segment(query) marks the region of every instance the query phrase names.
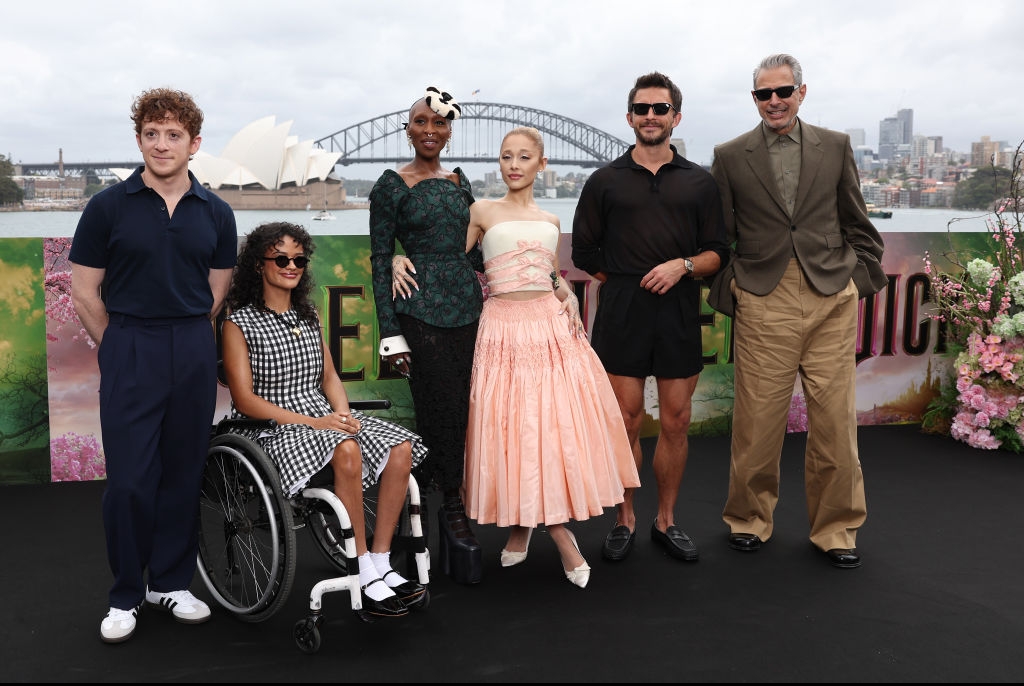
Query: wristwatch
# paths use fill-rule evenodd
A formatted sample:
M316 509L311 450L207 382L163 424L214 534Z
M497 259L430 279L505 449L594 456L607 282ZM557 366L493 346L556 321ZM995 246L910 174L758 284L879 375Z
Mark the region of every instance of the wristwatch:
M694 269L694 265L691 259L687 258L683 258L684 265L687 271L687 275L692 276Z

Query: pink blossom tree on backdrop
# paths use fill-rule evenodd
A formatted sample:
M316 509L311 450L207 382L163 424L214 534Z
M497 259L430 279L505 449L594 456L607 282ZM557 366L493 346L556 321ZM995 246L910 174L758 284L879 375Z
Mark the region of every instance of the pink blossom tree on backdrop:
M84 329L74 309L71 297L71 272L67 257L71 243L70 237L44 239L44 263L45 305L47 320L47 339L49 343L58 343L64 335L71 341L93 348L97 346ZM105 478L105 460L100 442L94 434L85 434L69 431L61 435L50 437L51 475L52 481L77 481L101 479ZM48 365L51 376L61 374L58 365L51 363L48 350Z

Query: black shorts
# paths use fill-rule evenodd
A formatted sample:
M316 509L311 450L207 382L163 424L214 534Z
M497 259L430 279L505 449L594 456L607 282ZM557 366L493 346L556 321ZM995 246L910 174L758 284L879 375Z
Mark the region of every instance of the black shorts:
M642 275L615 275L600 286L591 342L608 373L628 377L686 378L696 375L703 369L703 350L699 318L700 308L700 283L685 278L664 295L655 294L639 286Z

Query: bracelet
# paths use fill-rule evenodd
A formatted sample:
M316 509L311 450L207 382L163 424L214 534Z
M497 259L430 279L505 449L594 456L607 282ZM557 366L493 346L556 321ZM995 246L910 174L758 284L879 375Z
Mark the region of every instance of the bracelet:
M555 270L550 273L550 277L552 281L553 286L553 290L557 290L559 286L559 279L558 274Z

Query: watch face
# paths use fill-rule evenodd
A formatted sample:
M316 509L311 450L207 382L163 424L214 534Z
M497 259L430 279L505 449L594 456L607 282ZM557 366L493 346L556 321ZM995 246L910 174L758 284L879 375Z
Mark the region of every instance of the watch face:
M686 259L684 259L684 264L686 268L688 273L692 273L694 269L692 260Z

